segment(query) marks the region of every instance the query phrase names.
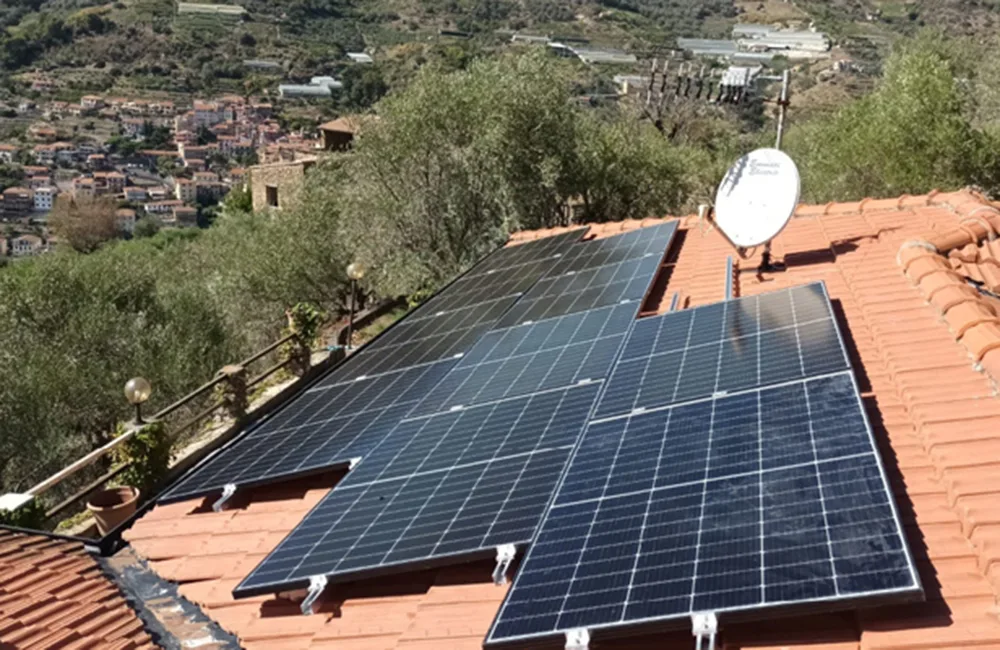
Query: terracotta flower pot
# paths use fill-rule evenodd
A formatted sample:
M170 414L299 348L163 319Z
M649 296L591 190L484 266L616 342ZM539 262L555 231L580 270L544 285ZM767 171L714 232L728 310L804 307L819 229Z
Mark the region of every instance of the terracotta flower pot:
M123 522L136 512L140 492L137 488L126 486L98 491L93 494L87 504L87 508L92 512L96 520L99 533L103 536Z

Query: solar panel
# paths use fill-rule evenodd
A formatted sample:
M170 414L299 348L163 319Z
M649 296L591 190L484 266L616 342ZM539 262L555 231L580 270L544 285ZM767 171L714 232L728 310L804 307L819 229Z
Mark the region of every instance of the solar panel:
M821 284L815 283L790 290L744 298L641 320L636 325L614 371L595 417L603 417L776 383L848 369L829 304Z
M500 269L512 268L524 264L546 259L557 258L574 250L574 246L588 228L578 228L551 237L547 237L529 242L500 249L493 254L485 258L466 274L469 278L490 274Z
M350 473L233 592L239 597L308 585L310 576L324 575L338 581L389 571L418 563L424 565L494 553L497 545L530 542L592 407L600 384L594 383L404 421Z
M471 284L464 275L327 374L306 392L265 422L218 452L159 498L164 503L208 494L231 484L244 487L348 464L366 453L388 433L435 385L517 299L521 292L543 275L559 257L574 246L585 229L579 229L554 237L496 251L469 272L478 276Z
M499 322L498 328L570 314L643 298L677 230L677 222L673 221L613 237L589 242L584 246L574 247L554 265L548 276L535 284Z
M606 377L629 328L635 320L639 306L638 301L627 303L488 332L459 362L457 366L412 410L411 416L430 414L460 406L466 406L573 385Z
M455 364L454 359L410 368L373 378L363 378L335 384L322 383L308 390L295 401L295 408L282 409L262 426L253 429L231 445L221 448L216 454L159 498L164 503L207 494L232 484L243 487L338 466L346 466L372 449Z
M775 367L775 380L759 371L739 387L676 400L676 379L654 401L662 406L634 409L621 388L612 396L610 381L596 413L623 412L590 421L551 506L485 642L489 645L542 639L582 627L611 637L615 628L688 623L692 614L705 611L720 614L824 603L919 598L921 589L854 380L846 366L846 356L837 333L836 341L840 363L822 362L802 374L809 345L787 336L782 358L801 375L791 378ZM621 364L670 353L687 345L710 346L751 335L762 341L769 331L800 331L805 323L824 320L831 311L822 284L651 319L636 326L622 354ZM657 382L632 372L633 399ZM744 373L754 364L740 363L710 373L716 378ZM607 398L621 406L605 407Z

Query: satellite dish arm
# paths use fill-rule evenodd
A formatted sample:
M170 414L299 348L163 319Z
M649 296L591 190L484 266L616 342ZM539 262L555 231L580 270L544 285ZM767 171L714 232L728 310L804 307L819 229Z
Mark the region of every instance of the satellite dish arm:
M714 207L705 204L699 208L699 216L707 222L715 227L715 229L736 252L739 257L744 260L750 259L756 253L757 245L749 249L737 245L728 237L722 228L718 227L714 219Z

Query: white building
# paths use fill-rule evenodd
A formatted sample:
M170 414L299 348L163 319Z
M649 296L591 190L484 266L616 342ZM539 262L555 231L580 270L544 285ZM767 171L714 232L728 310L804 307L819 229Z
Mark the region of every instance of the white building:
M40 253L44 247L44 241L39 237L34 235L26 234L10 239L10 254L15 257L21 257L33 255Z
M34 194L34 211L47 212L52 210L56 195L58 191L55 187L48 186L35 189Z
M357 63L366 64L370 64L374 63L373 59L369 54L362 52L348 52L347 55L353 62Z

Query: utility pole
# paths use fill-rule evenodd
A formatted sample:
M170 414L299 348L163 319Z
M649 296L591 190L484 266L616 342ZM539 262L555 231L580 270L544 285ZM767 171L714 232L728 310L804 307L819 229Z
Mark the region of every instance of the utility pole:
M789 104L789 96L790 74L787 69L783 72L782 79L782 88L780 97L778 103L779 109L776 144L775 148L781 151L783 140L787 108Z

